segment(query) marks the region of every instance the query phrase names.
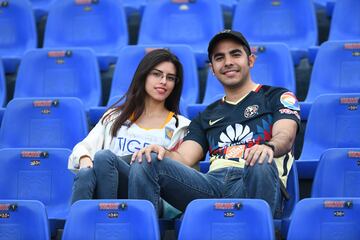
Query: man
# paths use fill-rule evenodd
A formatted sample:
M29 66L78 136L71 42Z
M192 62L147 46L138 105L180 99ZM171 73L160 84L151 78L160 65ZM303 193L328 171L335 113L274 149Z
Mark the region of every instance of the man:
M285 89L257 84L251 79L250 70L255 65L255 58L247 41L241 33L228 30L219 33L212 38L208 47L208 54L211 69L223 86L226 95L221 99L211 104L191 122L188 133L177 150L171 152L157 145L151 145L141 150L133 155L129 181L129 198L146 199L152 202L159 212L161 197L178 209L185 210L188 203L195 199L202 198L260 198L268 202L274 216L280 216L282 207L281 184L286 185L287 176L293 162L292 149L298 127L300 122L298 102L294 94ZM198 172L191 167L204 157L209 150L211 163L209 172L205 174ZM146 161L141 160L144 154Z

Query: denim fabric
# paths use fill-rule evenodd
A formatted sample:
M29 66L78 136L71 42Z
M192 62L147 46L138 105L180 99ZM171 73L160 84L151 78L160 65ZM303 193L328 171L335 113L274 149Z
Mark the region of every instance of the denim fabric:
M277 169L275 163L256 164L251 167L240 168L232 167L223 168L204 174L183 164L168 158L162 160L158 160L156 154L152 154L152 160L149 164L145 159L141 163L137 162L131 165L129 177L129 198L140 199L145 199L151 201L159 213L160 197L168 202L175 207L183 211L192 200L202 198L258 198L267 201L275 217L281 210L281 199L280 184Z
M128 177L130 166L125 160L117 156L109 150L99 150L94 157L93 168L86 168L80 169L76 175L74 180L72 198L71 202L73 203L78 200L85 199L91 199L95 198L102 199L108 199L127 198Z
M124 199L128 198L128 178L130 166L125 160L119 157L109 150L101 150L96 153L94 159L94 169L96 177L96 197L100 199Z
M79 170L79 171L75 176L73 185L72 192L71 204L79 200L86 199L91 199L94 197L94 193L96 185L96 180L95 173L93 169L94 168L83 168Z

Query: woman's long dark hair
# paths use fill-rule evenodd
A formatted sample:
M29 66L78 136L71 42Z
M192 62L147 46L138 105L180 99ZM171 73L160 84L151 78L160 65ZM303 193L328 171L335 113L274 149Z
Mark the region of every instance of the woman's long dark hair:
M171 93L165 101L165 108L170 111L174 112L175 114L179 114L179 106L183 84L183 67L176 55L165 49L155 49L145 55L139 64L134 75L130 86L126 94L119 99L116 103L109 107L110 111L106 114L102 120L103 125L105 120L110 119L113 114L120 113L114 120L111 130L111 135L115 138L117 132L126 121L131 118L132 122L134 122L140 117L144 110L145 106L144 100L146 95L145 86L146 79L151 70L152 70L159 64L163 62L170 62L174 64L176 71L177 80ZM117 106L124 98L125 102L119 106Z

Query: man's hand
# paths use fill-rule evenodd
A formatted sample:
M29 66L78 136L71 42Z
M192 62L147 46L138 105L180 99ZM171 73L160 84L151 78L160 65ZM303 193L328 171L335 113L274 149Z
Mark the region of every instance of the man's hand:
M245 151L244 158L246 162L245 164L248 166L253 166L257 161L260 165L261 164L266 160L264 159L268 158L268 163L271 163L273 159L274 155L272 148L266 145L255 145L250 148L247 148Z
M79 167L80 169L85 168L91 168L93 167L93 163L90 157L88 156L84 156L80 158L79 163Z
M153 152L157 153L159 161L163 159L166 152L166 149L163 147L158 145L152 144L153 145L148 145L148 146L134 153L132 156L130 164L131 164L136 161L137 161L140 163L142 162L142 158L144 154L148 163L152 162L151 161L151 152Z

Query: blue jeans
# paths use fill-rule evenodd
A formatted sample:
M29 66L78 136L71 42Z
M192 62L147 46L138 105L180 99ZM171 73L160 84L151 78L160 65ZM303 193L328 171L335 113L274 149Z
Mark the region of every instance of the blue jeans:
M86 168L80 169L78 173L76 174L73 186L72 203L82 199L91 199L95 198L102 199L118 199L116 198L125 199L128 195L128 178L130 167L129 163L124 159L117 156L109 150L99 150L94 157L93 168Z
M152 154L152 161L149 165L145 159L141 164L137 162L131 165L129 177L129 198L140 199L145 199L151 201L159 213L160 197L165 200L178 209L184 211L187 205L194 199L207 198L258 198L267 201L271 209L274 216L281 214L281 205L282 200L280 188L280 181L278 175L277 168L274 162L261 164L256 164L252 167L248 166L244 168L230 167L223 168L209 172L205 174L198 171L183 164L168 158L159 161L156 154Z

